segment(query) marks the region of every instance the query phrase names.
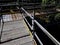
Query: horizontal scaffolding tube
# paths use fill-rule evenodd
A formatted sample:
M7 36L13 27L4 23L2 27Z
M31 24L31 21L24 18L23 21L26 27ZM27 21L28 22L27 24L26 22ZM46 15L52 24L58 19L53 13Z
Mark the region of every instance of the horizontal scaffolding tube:
M39 27L50 39L57 45L59 45L60 44L49 32L39 23L35 20L34 21Z

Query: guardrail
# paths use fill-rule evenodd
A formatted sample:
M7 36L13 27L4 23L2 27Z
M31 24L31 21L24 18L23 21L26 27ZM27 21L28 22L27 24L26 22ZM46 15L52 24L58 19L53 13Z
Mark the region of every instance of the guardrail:
M32 19L32 27L27 20L23 14L23 17L27 23L29 25L30 29L34 31L34 16L32 15L31 17L31 13L30 15L26 10L25 12L24 8L21 8L27 15L28 16ZM43 44L37 35L35 31L35 33L33 32L38 41L39 41L40 45L44 45ZM34 13L34 12L33 11L33 13Z
M23 8L21 8L24 13L32 19L32 26L31 26L25 17L23 13L23 16L24 18L27 23L31 29L32 30L34 30L34 23L36 23L39 28L52 40L56 45L60 45L60 42L53 37L41 24L36 20L34 18L34 13L33 11L33 16L30 15L32 14L30 14ZM37 35L35 31L34 34L37 39L41 45L43 45L43 44Z

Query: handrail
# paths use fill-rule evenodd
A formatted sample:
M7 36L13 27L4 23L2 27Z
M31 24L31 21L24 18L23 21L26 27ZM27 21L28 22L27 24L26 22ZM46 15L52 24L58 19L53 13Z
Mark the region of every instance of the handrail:
M32 15L30 14L23 8L21 8L27 15L28 16L32 19L32 28L25 17L25 19L27 23L31 29L32 31L34 27L34 16L30 16ZM19 8L18 7L18 9L19 9ZM34 13L34 12L33 11L33 13Z
M32 19L31 13L30 15L25 9L21 7L21 8L27 15L28 16Z
M44 45L43 44L37 35L36 32L34 34L38 41L39 41L40 45Z
M29 26L32 31L32 27L27 20L23 14L22 13L23 17Z
M60 44L49 32L39 23L35 20L34 21L39 27L50 39L57 45L59 45Z
M27 14L31 19L32 17L32 27L27 20L23 14L23 17L27 23L31 30L34 30L34 18L33 17L35 16L32 16L26 11L22 8L23 12L24 10L26 14L27 12ZM43 45L43 44L35 32L33 32L35 36L41 45ZM33 13L34 13L34 12L33 11Z
M33 20L42 31L53 41L56 45L60 45L60 42L53 37L42 25L36 20L35 19ZM30 15L32 14L29 14L23 7L22 9L27 15L28 16L32 19L34 18ZM38 40L41 45L41 42L39 41L38 37L36 37ZM35 32L34 35L36 36Z

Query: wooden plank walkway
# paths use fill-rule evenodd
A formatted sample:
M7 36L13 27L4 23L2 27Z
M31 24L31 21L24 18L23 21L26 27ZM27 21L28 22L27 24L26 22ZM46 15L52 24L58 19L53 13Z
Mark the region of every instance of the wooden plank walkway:
M5 43L1 44L2 45L34 45L34 43L30 36L26 36L28 37L25 37L18 39Z
M3 27L3 33L2 34L1 42L3 42L3 43L1 43L1 45L34 45L34 41L33 41L33 38L30 35L29 31L28 31L29 29L28 29L27 25L25 24L24 19L22 17L21 14L15 14L15 15L13 14L14 16L11 15L10 17L8 16L8 17L5 17L5 15L4 15L4 27ZM13 17L11 18L11 17ZM6 16L7 16L7 15ZM17 15L17 16L16 15ZM9 18L8 17L9 17ZM18 17L18 18L17 18ZM10 18L10 19L9 19Z

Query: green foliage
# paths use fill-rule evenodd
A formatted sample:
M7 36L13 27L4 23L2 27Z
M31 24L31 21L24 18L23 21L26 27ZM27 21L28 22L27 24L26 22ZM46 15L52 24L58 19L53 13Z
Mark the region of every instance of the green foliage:
M56 22L57 21L60 21L60 13L58 13L55 17Z
M42 0L42 4L55 4L56 1L54 0Z

